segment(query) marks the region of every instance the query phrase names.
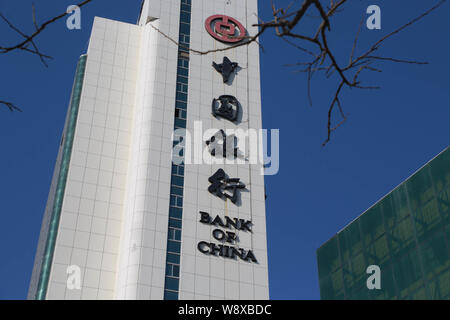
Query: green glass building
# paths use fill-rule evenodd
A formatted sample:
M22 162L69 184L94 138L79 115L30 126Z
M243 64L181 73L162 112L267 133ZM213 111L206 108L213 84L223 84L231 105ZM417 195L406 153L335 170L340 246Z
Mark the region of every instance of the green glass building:
M318 249L317 256L321 299L439 299L450 300L450 148L447 148L413 175L361 215ZM369 290L366 283L371 274L366 273L367 267L374 264L381 268L381 289Z

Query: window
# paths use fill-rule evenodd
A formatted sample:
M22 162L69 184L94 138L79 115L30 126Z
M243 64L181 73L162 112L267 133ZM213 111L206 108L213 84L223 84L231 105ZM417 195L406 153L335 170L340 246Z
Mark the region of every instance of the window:
M182 217L184 174L184 166L172 164L172 168L168 234L166 261L166 270L164 300L177 300L179 287L181 242L182 229ZM191 7L191 0L181 0L180 21L177 72L176 95L174 121L174 129L182 128L186 128L188 89L189 59L190 33ZM180 160L182 164L184 160L184 149L178 154L174 153L172 160ZM174 145L177 145L180 137L174 137ZM183 140L185 136L180 136Z

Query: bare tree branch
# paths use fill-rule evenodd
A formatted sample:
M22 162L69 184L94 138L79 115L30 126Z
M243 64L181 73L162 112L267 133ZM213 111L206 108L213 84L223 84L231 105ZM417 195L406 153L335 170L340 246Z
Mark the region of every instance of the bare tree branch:
M0 17L6 24L10 29L25 39L20 41L14 45L0 45L0 54L5 54L16 51L24 51L38 56L40 60L44 66L48 67L47 60L52 59L52 57L48 55L42 53L38 48L35 41L37 36L42 33L45 28L51 24L56 22L64 17L69 14L66 12L62 13L50 19L39 25L37 21L36 14L36 9L34 3L32 5L32 19L33 25L35 30L31 34L27 34L23 32L9 20L0 12ZM12 103L5 101L0 101L0 104L5 106L11 111L23 111ZM80 8L93 0L85 0L76 5Z
M424 18L443 4L447 0L441 0L435 5L417 17L413 19L389 33L376 42L363 54L355 58L356 49L364 20L364 16L360 23L353 44L348 65L342 66L338 63L334 53L330 48L328 44L328 31L331 29L330 18L338 12L342 12L342 7L348 0L331 1L329 6L326 11L319 0L304 0L299 9L295 12L288 13L285 9L277 9L272 2L273 20L257 24L262 28L274 28L277 36L284 38L290 38L299 40L316 46L317 52L311 54L315 57L310 62L302 62L298 64L305 67L298 71L307 73L307 81L308 101L312 104L311 93L311 80L316 72L325 72L325 75L328 79L333 73L337 72L339 76L339 84L328 110L327 133L327 138L322 145L326 145L330 141L332 132L342 125L347 119L342 107L340 96L344 87L363 89L378 89L378 86L367 86L361 85L359 78L363 71L368 71L381 72L381 69L370 66L376 62L386 62L403 63L423 65L428 63L413 60L401 59L390 57L383 57L375 54L385 41L410 26ZM318 12L321 19L320 25L313 36L305 34L299 33L294 29L313 5ZM342 119L337 125L332 126L333 111L337 105ZM311 53L311 51L295 43L294 45L301 51ZM349 73L354 73L351 77Z
M0 45L0 54L3 54L11 52L15 50L24 50L32 53L38 55L42 63L46 66L45 58L49 59L50 57L41 53L37 47L35 39L46 27L68 15L67 12L62 13L46 21L39 26L36 19L36 10L34 4L32 6L32 19L35 31L29 35L28 35L21 31L12 23L0 12L0 16L4 22L8 25L8 27L25 39L21 41L14 45L7 46L3 45ZM93 0L85 0L76 5L80 8ZM35 49L29 49L30 45Z
M23 111L12 103L11 102L3 101L0 100L0 105L3 105L7 107L11 112L16 111L22 112Z

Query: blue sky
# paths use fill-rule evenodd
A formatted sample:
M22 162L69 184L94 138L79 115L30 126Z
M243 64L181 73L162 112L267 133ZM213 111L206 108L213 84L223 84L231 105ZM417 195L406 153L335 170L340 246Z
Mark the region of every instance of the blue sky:
M348 122L337 130L326 147L321 147L326 135L326 113L337 82L317 77L312 86L313 107L308 105L305 76L285 65L301 61L304 56L268 32L261 40L264 50L261 54L262 103L264 128L280 128L280 170L277 175L266 177L270 291L271 299L319 299L319 290L315 250L357 216L400 183L449 144L450 94L450 68L447 18L450 7L448 3L439 10L386 43L386 47L380 53L394 57L429 61L427 66L384 64L383 73L361 77L369 84L382 85L382 90L359 91L345 89L342 102L348 115ZM24 113L12 113L0 108L0 255L0 299L22 299L26 297L37 241L72 85L77 59L86 50L94 15L134 23L138 17L140 0L114 1L96 0L82 10L82 31L68 31L63 20L51 26L36 41L42 51L55 57L46 69L37 58L21 51L0 56L1 83L0 100L12 100L23 109ZM364 28L360 37L362 48L425 10L435 1L362 1L348 4L342 18L334 20L330 44L344 64L351 49L352 37L368 5L377 4L382 8L382 29L370 31ZM0 1L0 11L24 30L32 30L31 1ZM47 0L37 3L37 15L40 20L61 12L75 1ZM268 1L260 1L260 17L267 20L271 14ZM1 45L18 39L2 26ZM291 1L277 0L280 7ZM301 27L310 28L310 23Z

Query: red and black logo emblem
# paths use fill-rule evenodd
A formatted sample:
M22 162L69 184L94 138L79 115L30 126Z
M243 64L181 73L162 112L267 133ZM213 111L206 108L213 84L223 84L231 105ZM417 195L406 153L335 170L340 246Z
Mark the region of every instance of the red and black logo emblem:
M213 15L208 18L205 23L205 27L209 34L216 39L222 42L229 43L236 43L242 41L246 35L246 31L244 27L240 22L233 18L228 16L222 15Z

